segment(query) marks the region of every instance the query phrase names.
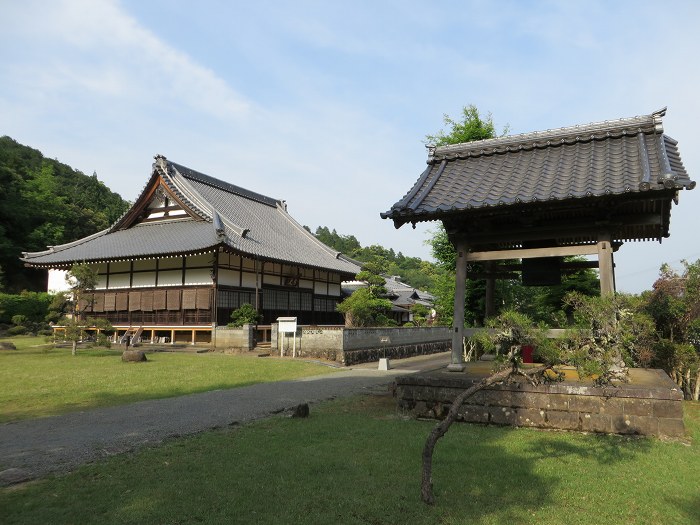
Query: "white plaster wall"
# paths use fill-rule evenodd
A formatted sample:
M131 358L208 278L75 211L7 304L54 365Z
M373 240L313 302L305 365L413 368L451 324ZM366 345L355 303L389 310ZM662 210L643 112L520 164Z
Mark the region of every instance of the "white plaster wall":
M240 282L240 272L232 270L224 269L219 269L218 277L218 281L220 285L235 286L239 286Z
M118 288L128 288L130 285L130 274L114 274L110 275L109 284L109 289Z
M212 266L212 254L200 254L202 255L190 256L186 257L186 267L207 266Z
M188 268L185 273L185 284L188 285L212 284L211 270L208 268L200 268L196 269Z
M156 270L156 259L148 259L146 260L137 260L133 262L133 267L134 271L149 270Z
M174 270L170 271L158 271L158 286L173 286L182 284L182 270Z
M140 272L138 273L134 273L133 278L133 287L151 287L155 286L156 272Z
M256 288L256 275L253 273L243 272L242 277L242 287L247 288Z
M280 280L280 276L278 275L272 275L266 274L264 275L263 276L263 283L266 284L275 285L279 286L281 281Z
M69 290L69 287L65 280L66 274L67 276L67 271L63 270L53 269L48 270L48 278L47 291L50 293L55 293L67 291Z

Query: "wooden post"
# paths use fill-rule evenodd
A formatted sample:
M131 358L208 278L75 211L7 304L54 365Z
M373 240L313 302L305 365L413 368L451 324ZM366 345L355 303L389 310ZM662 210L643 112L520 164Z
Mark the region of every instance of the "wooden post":
M613 294L615 291L614 272L613 257L613 251L611 243L611 238L609 234L599 235L597 246L598 253L600 286L601 290L601 296Z
M485 263L485 267L487 276L486 279L485 302L485 311L484 326L487 319L495 316L495 279L494 275L495 271L495 261L490 261Z
M451 371L461 372L465 369L465 365L463 361L463 340L464 334L465 300L467 269L467 257L468 246L463 240L456 243L457 254L456 265L456 278L454 310L452 342L451 363L447 368Z

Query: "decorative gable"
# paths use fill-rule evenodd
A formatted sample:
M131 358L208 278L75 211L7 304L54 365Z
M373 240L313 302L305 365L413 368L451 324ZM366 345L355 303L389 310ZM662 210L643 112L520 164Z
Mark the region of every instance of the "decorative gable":
M138 224L171 221L179 219L185 219L206 220L198 210L193 209L185 200L175 192L163 177L154 171L152 176L145 188L130 210L110 228L111 232L130 228Z
M171 220L191 217L190 212L174 199L162 184L157 188L150 201L145 206L141 215L142 219L137 222L156 222L166 220Z

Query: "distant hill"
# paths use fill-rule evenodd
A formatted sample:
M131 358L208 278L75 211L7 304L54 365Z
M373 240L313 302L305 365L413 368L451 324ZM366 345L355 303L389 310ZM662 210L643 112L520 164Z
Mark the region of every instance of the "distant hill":
M44 273L25 268L19 259L22 251L41 251L48 246L70 242L106 228L128 209L129 203L99 180L95 172L91 177L57 160L45 158L39 150L20 144L6 135L0 138L0 235L0 286L4 291L15 293L24 289L38 291L45 291Z
M429 261L425 261L417 257L407 257L400 252L396 253L392 248L388 249L379 245L374 245L363 247L354 235L342 235L337 233L335 229L331 230L325 226L317 228L313 234L322 242L328 246L360 262L373 262L378 263L386 275L400 276L402 281L417 289L432 291L437 277L446 271Z

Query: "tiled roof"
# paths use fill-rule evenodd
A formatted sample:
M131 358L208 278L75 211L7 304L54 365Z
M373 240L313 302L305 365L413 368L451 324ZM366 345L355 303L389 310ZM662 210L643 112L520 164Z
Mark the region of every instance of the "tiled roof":
M132 208L109 229L71 243L53 247L46 251L24 254L23 260L31 265L47 267L64 265L79 261L99 261L136 258L160 255L190 254L210 251L222 246L247 256L302 265L354 275L359 271L357 264L320 242L288 214L284 202L250 191L168 161L159 155L154 164L151 178ZM191 217L159 222L136 222L138 205L152 194L152 185L163 183L191 213Z
M397 228L405 223L439 219L454 213L496 207L626 194L651 197L655 192L694 187L681 161L676 141L663 134L661 117L665 114L663 110L650 115L439 147L431 149L427 168L409 192L381 216L393 219Z

